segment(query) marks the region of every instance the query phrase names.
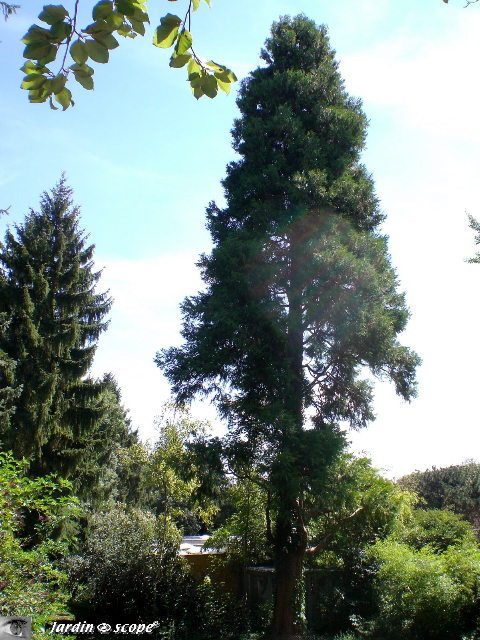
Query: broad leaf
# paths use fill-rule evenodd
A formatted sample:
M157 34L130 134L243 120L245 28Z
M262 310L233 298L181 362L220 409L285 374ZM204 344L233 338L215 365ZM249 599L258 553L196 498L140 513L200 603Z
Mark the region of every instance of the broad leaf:
M48 68L42 65L37 64L29 60L21 67L21 71L22 71L27 74L40 73L47 73L49 72Z
M215 98L218 92L218 85L217 80L213 75L208 74L202 78L201 84L201 88L205 94L210 98Z
M188 63L191 58L191 54L183 54L181 55L175 55L171 57L170 61L169 66L173 68L180 68L184 66Z
M135 3L130 0L115 0L115 4L117 11L121 13L126 16L133 16L137 8L135 5Z
M61 92L55 95L55 99L62 107L64 112L70 105L71 103L71 92L66 88L64 88Z
M66 80L67 80L66 76L62 74L58 74L56 77L51 80L51 87L53 94L57 94L61 92L65 86Z
M189 31L184 29L180 35L176 47L176 51L177 55L181 55L186 53L190 48L192 44L193 40L191 35Z
M32 25L22 39L23 44L42 43L46 44L50 41L51 34L50 30L41 27L37 25Z
M154 45L163 48L168 48L173 45L178 36L178 31L182 21L179 17L171 14L168 14L161 18L161 25L156 29L154 37Z
M133 16L134 20L142 22L146 22L148 23L150 22L149 17L147 12L139 8L136 8Z
M70 53L74 61L79 64L83 64L88 60L88 55L85 44L81 40L77 40L70 46Z
M44 6L42 12L38 15L39 19L48 24L53 25L60 22L63 22L69 15L68 11L61 5L48 5Z
M116 11L113 11L109 16L105 18L106 23L111 30L117 30L122 25L124 20L123 15Z
M111 50L116 48L120 45L114 36L110 34L106 34L106 35L97 36L93 36L97 42L98 42L108 49Z
M87 53L90 58L95 62L104 64L108 62L109 58L109 53L107 48L103 45L95 40L88 39L85 43Z
M72 26L68 23L64 22L60 22L53 25L50 30L52 36L52 40L53 40L59 43L63 41L69 37L72 30Z
M55 59L56 55L57 48L53 45L49 43L34 42L27 45L24 50L23 57L31 59L42 60L48 58L52 55L52 51L55 54L51 60Z
M226 83L220 80L216 74L215 73L215 77L217 78L218 87L224 92L228 95L230 92L231 88L231 84L230 82L226 82Z
M225 68L225 70L221 72L215 72L214 74L216 78L224 83L232 83L237 81L237 78L235 74L229 69Z
M194 96L197 100L201 98L204 94L205 96L204 92L200 86L195 86L194 88L192 85L192 92Z
M69 67L75 74L76 75L91 76L94 74L94 70L88 65L84 64L74 64Z
M193 0L193 11L196 11L198 8L200 4L200 0Z
M92 11L92 16L95 21L107 18L113 11L113 3L109 0L102 0L97 3L94 7Z
M189 63L187 68L188 74L188 79L192 81L192 75L195 74L199 75L201 72L201 67L193 57L192 57Z
M135 30L135 32L141 35L145 35L145 27L143 23L143 22L136 20L133 18L129 18L130 21L133 29Z
M58 108L54 106L51 94L49 97L50 104L50 108L54 110L58 110Z
M210 0L204 0L204 2L210 7L208 8L212 8Z
M130 35L131 31L131 27L128 25L124 23L121 27L119 27L117 31L120 36L126 37Z
M81 73L75 73L74 75L75 79L78 83L82 85L82 87L88 90L93 90L94 88L94 82L92 77L88 75L85 75Z
M48 79L44 75L37 73L31 73L33 74L26 75L21 85L21 88L27 90L35 90L40 88L44 83Z

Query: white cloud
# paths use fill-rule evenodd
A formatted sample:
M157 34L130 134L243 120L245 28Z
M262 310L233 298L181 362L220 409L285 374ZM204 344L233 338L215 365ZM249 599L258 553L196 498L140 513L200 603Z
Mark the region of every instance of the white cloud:
M442 41L438 39L430 44L419 47L417 39L412 41L401 35L389 42L355 55L343 56L341 60L341 72L345 79L348 90L353 94L362 96L364 102L393 110L392 115L408 125L445 136L461 137L467 140L480 140L480 121L477 108L480 92L480 83L478 77L478 60L480 56L480 16L471 13L459 20L459 30L450 40Z

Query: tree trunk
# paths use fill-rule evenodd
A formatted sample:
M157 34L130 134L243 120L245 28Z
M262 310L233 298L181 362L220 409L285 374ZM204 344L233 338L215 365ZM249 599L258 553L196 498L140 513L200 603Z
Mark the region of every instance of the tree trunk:
M298 613L297 607L298 599L303 593L302 576L302 569L304 553L304 549L302 547L294 553L284 549L277 555L275 600L275 605L271 631L271 640L289 640L301 631L295 626L297 622L296 618Z

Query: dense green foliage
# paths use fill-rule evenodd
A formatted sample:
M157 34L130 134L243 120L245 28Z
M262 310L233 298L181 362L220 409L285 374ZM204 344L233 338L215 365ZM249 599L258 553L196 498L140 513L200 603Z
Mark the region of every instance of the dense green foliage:
M453 513L446 511L414 511L410 522L400 521L388 539L375 543L370 552L379 564L376 580L378 614L371 627L373 637L385 640L438 640L450 638L457 640L465 637L465 633L474 632L479 611L478 604L480 581L480 550L468 523L463 522Z
M199 264L207 290L183 301L183 347L164 350L156 356L178 400L188 401L200 394L209 395L229 423L230 434L225 443L230 465L258 464L269 489L276 520L267 531L275 550L278 594L288 592L293 560L301 558L308 545L308 513L320 503L328 466L344 445L336 424L342 419L359 428L372 419L372 386L361 374L364 369L393 381L399 394L407 400L415 395L415 370L420 358L397 342L397 336L405 327L409 314L391 266L385 238L375 230L382 219L371 178L359 161L366 134L366 120L359 101L346 94L324 27L319 27L303 16L276 22L261 58L267 65L256 70L242 84L237 102L241 113L233 128L233 147L242 157L228 166L224 184L227 206L223 211L212 202L207 211L207 223L215 246L211 254L202 256ZM277 611L288 618L292 598L277 596ZM293 621L277 623L275 634L293 633Z
M69 597L66 587L67 576L52 560L68 553L68 539L52 539L52 535L60 530L64 521L78 514L77 502L71 495L71 485L65 480L55 481L51 478L31 479L23 474L29 463L14 460L10 454L0 453L0 514L1 524L0 547L0 616L31 616L33 620L32 630L34 638L46 638L47 634L42 630L51 615L60 613L66 608ZM27 521L33 517L34 526L27 528Z
M72 17L62 5L45 5L38 17L49 29L35 24L31 26L21 41L26 45L23 56L28 60L21 69L25 74L21 87L28 90L30 103L42 103L48 100L51 108L56 110L53 99L65 110L73 103L71 91L65 86L71 73L84 89L92 90L94 86L94 69L87 64L88 60L103 64L109 62L109 52L120 45L114 34L131 38L145 34L145 24L150 22L146 7L146 0L99 0L92 9L93 22L82 30L77 24L78 0ZM180 68L187 65L188 77L194 97L198 99L204 95L214 99L220 89L228 94L232 82L236 81L235 74L224 66L212 61L206 62L194 52L191 30L192 12L198 9L201 0L189 0L184 19L169 13L163 17L154 34L153 45L162 48L174 48L169 67ZM61 46L66 48L61 67L56 74L46 66L55 61ZM67 52L75 63L66 67ZM211 0L204 0L209 6Z
M456 513L466 516L474 527L479 528L480 510L480 464L472 461L466 461L465 463L444 468L435 468L421 472L417 471L399 479L398 484L418 494L420 501L419 506L424 506L429 509L451 509Z
M16 457L27 456L31 462L31 474L41 475L53 472L66 477L76 469L86 449L91 434L104 412L98 403L106 385L85 377L92 363L98 339L109 323L104 319L113 303L106 293L97 293L96 288L101 272L94 272L92 260L94 245L87 246L87 237L80 228L79 208L72 205L71 192L63 178L50 194L43 193L40 212L31 211L23 224L15 226L16 235L8 229L4 245L0 243L0 313L9 319L0 334L0 349L15 363L14 380L21 392L15 403L15 412L10 415L8 428L2 428L0 435L5 447L12 449ZM3 374L0 379L3 389L12 386Z

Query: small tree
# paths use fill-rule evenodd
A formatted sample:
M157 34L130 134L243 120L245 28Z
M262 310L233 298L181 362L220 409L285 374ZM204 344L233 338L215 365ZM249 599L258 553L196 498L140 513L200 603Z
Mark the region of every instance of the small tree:
M14 226L17 234L7 231L5 244L0 244L0 312L7 315L9 322L0 337L0 348L16 363L15 380L21 391L8 429L3 429L1 436L7 448L11 448L17 457L24 455L31 460L30 474L37 475L47 474L52 470L64 476L75 470L90 433L103 413L97 402L106 386L85 377L92 363L98 339L109 323L104 320L113 302L106 293L97 293L96 287L102 272L93 270L94 245L87 246L87 237L80 228L79 208L72 205L72 192L63 177L50 194L43 193L40 212L31 211L23 224ZM7 384L6 379L0 379L4 389Z

